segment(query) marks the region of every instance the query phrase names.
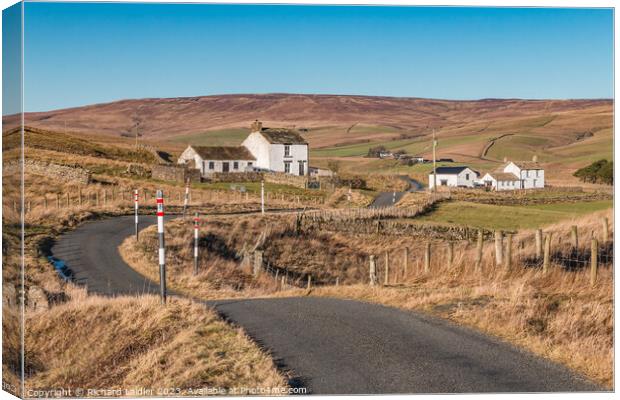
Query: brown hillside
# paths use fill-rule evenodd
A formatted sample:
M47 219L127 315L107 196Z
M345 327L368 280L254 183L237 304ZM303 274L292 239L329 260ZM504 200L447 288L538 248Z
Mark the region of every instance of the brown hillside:
M501 119L555 113L574 112L611 111L611 100L544 100L490 99L474 101L456 101L427 99L359 96L279 94L244 95L240 94L181 98L165 98L126 100L47 112L27 113L25 117L27 125L61 131L74 131L104 134L116 136L132 134L136 119L140 121L140 132L151 138L158 139L207 131L216 129L248 126L256 118L263 120L266 124L303 127L318 127L368 125L385 127L414 134L432 127L439 128L457 128L475 121L492 121ZM4 117L5 125L10 125L14 117Z

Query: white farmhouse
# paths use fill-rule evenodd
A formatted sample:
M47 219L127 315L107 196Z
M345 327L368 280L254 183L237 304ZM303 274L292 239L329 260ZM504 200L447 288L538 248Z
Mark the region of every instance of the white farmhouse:
M235 173L253 171L256 158L249 152L247 148L240 146L189 146L179 157L178 164L188 164L192 167L200 170L201 176L206 177L214 173Z
M474 183L478 176L478 173L470 168L465 166L457 166L455 167L437 167L436 172L437 176L436 180L438 186L461 187L473 187ZM429 188L434 188L434 180L433 173L429 173Z
M262 127L262 122L256 121L252 124L252 130L248 137L243 141L242 145L248 149L256 159L256 167L260 169L268 171L281 172L294 175L303 176L308 175L308 144L305 140L297 131L289 129L273 128L268 128Z
M509 190L528 189L545 188L545 181L544 170L540 164L535 161L529 162L513 162L512 161L504 164L494 172L486 173L479 182L485 186L497 190Z

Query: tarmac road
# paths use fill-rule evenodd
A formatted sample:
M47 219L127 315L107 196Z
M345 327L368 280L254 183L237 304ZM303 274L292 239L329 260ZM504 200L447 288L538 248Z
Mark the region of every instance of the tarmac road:
M405 175L400 175L399 178L406 181L409 185L408 191L402 192L380 192L370 205L369 208L380 208L389 207L396 203L403 197L405 193L419 191L423 190L423 187L421 183Z
M537 392L560 391L592 391L601 389L566 369L474 331L416 313L361 302L326 298L290 298L213 301L207 303L228 320L243 327L252 338L271 353L279 367L292 372L291 386L306 387L309 393L332 394L395 393ZM89 291L106 295L152 293L158 293L158 284L147 279L131 269L120 257L117 248L126 237L133 234L133 215L88 222L61 237L52 248L53 255L64 260L74 272L78 281L86 285ZM155 222L155 218L141 216L142 227Z

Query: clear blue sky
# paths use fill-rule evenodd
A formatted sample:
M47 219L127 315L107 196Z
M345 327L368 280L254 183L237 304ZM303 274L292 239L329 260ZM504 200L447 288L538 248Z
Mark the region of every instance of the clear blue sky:
M231 93L267 93L271 92L353 94L461 99L500 98L613 98L613 10L606 9L482 8L216 5L194 4L81 4L32 2L25 5L25 111L40 111L131 98L192 96Z

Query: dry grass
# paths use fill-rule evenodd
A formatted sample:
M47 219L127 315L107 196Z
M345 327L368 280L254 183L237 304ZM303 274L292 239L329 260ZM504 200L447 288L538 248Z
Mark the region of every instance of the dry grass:
M420 258L415 258L407 275L402 277L402 268L393 266L389 286L372 288L366 284L347 286L318 288L313 291L313 295L342 297L374 302L406 309L422 310L478 329L516 344L544 357L564 364L582 373L591 379L611 388L613 384L613 271L609 265L600 268L596 285L590 286L588 269L567 272L557 263L545 276L540 268L520 266L519 252L515 255L517 261L509 271L503 266L494 266L492 244L485 245L482 267L479 272L473 264L473 246L457 245L453 267L448 267L446 257L441 255L441 243L433 246L434 261L431 265L431 273L423 272ZM582 231L579 253L587 252L594 232L600 231L600 216L611 216L609 211L547 227L545 231L554 235L554 252L559 252L557 262L571 251L567 245L570 225L577 223ZM523 254L533 254L533 231L525 231L515 237L515 244L524 241Z
M281 388L286 386L284 378L277 372L270 358L258 349L241 330L232 328L203 306L187 300L171 298L166 306L161 306L156 296L105 298L90 296L74 296L74 300L45 312L28 316L25 342L27 363L29 367L26 388L35 390L59 388L126 389L151 389L154 396L191 394L187 390L207 387L228 389L239 387ZM156 392L166 388L180 388L180 392Z

